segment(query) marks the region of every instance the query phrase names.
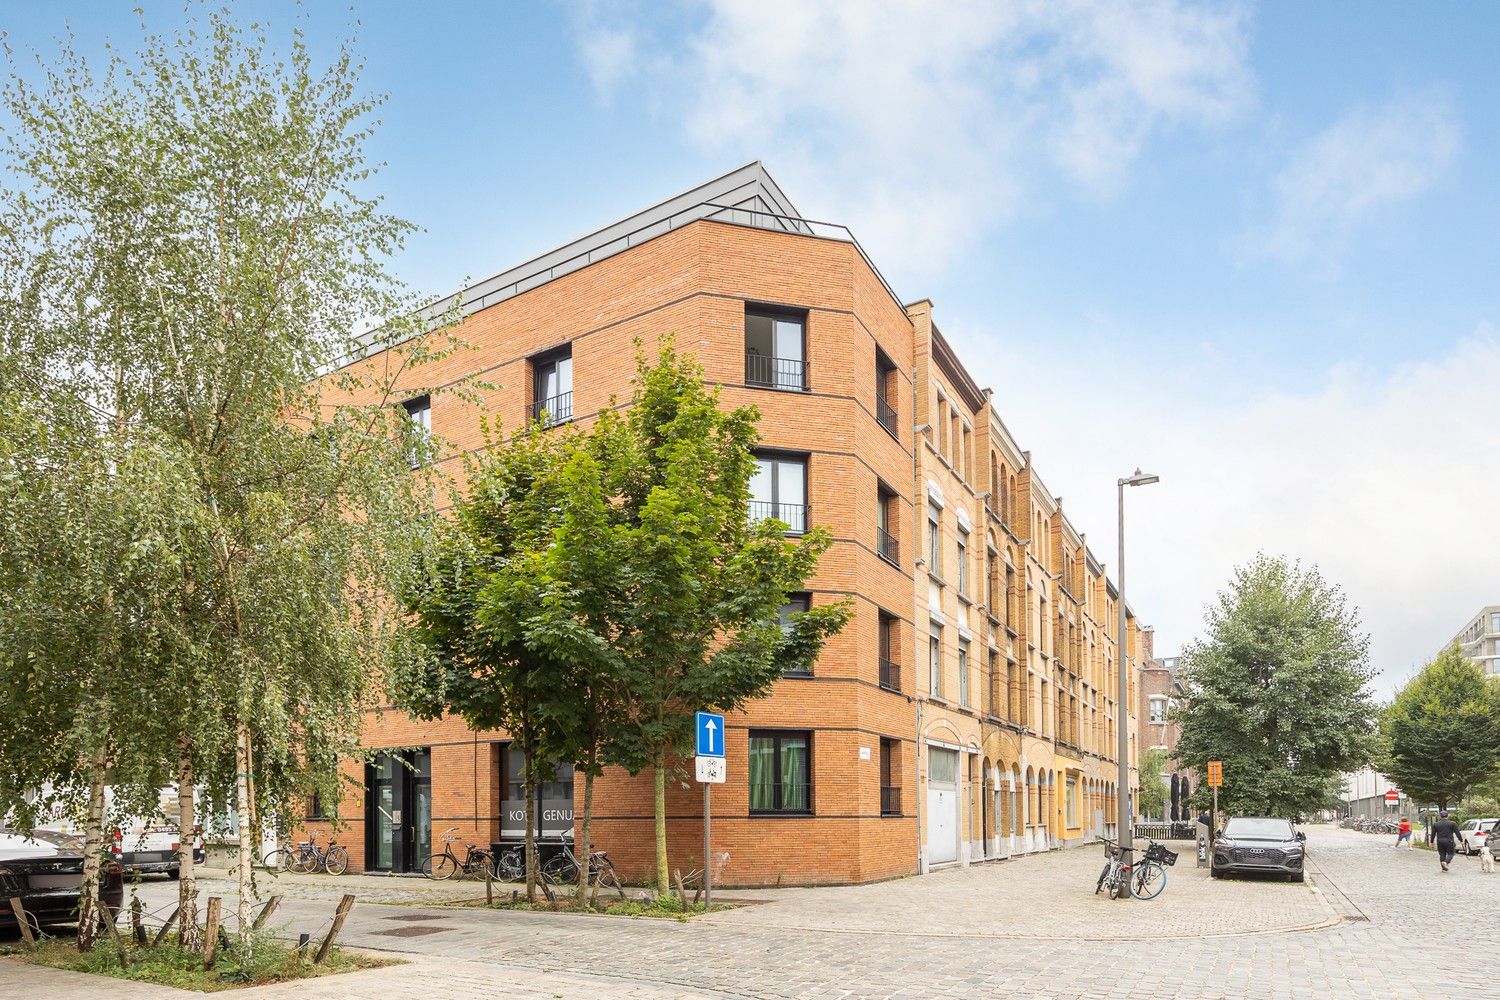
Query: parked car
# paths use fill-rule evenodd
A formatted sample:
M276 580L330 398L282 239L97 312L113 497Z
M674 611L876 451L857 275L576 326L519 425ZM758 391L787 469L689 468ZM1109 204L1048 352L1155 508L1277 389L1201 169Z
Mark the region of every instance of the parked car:
M1467 855L1473 856L1478 854L1488 835L1500 825L1500 819L1494 818L1479 818L1466 821L1460 829L1460 842L1458 846L1460 851Z
M51 831L36 830L29 834L0 828L0 899L19 897L26 912L39 926L77 922L83 874L83 844L80 838ZM106 860L101 870L100 896L103 902L117 911L123 904L123 870L118 862ZM11 907L0 907L0 929L16 931L17 924Z
M1487 837L1486 842L1493 857L1500 858L1500 825L1492 828Z
M1296 882L1304 881L1305 834L1297 830L1290 820L1271 817L1236 817L1231 819L1213 841L1209 873L1216 878L1228 874L1258 873L1279 875Z
M178 854L180 840L176 825L155 824L139 818L132 818L114 832L113 852L129 874L163 874L172 880L180 877L180 860Z

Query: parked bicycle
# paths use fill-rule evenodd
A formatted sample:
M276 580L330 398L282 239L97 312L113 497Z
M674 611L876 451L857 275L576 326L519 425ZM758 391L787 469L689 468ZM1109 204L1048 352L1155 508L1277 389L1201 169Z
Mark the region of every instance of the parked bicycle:
M560 850L542 866L541 873L552 885L576 882L580 865L570 843L564 842ZM612 863L605 852L600 850L590 850L589 879L597 884L614 888L624 897L623 886Z
M1128 866L1123 863L1121 847L1115 841L1104 841L1107 860L1096 885L1096 894L1107 890L1110 898L1123 898L1126 893L1137 899L1146 900L1154 899L1162 893L1167 881L1166 868L1175 864L1178 855L1156 841L1148 839L1148 847L1139 860Z
M441 839L444 846L442 853L432 855L423 863L422 874L432 880L445 880L456 875L460 877L484 877L487 870L497 878L502 877L494 855L488 849L472 844L465 844L466 852L465 857L461 859L454 853L453 844L459 840L457 827L447 829Z
M300 874L324 873L337 876L343 874L348 870L349 860L346 849L332 841L326 850L319 847L314 837L306 841L299 842L294 849L278 848L266 853L262 860L262 866L268 870L278 873L290 872Z

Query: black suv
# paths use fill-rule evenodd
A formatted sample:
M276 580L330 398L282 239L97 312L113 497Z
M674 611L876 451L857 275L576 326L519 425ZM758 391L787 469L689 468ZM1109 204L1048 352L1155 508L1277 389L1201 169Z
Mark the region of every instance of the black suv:
M1296 830L1290 820L1267 817L1237 817L1229 820L1224 829L1213 841L1210 868L1213 878L1228 874L1257 873L1275 874L1296 882L1304 882L1305 834Z

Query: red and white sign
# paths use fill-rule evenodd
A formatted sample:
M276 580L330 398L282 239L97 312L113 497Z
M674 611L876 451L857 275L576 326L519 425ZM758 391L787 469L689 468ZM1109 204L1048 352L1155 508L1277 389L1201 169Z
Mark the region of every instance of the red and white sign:
M1399 801L1399 791L1393 788L1387 790L1384 797L1387 803L1394 805Z

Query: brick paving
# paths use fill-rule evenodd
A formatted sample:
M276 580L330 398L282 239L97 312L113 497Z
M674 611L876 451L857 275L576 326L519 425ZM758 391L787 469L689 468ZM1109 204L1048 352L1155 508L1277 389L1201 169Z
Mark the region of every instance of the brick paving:
M1160 900L1111 904L1093 899L1094 851L1074 851L875 886L753 894L771 901L685 924L671 921L393 906L359 906L345 931L348 944L402 953L412 965L235 993L244 998L369 996L437 1000L483 996L550 997L956 997L1017 992L1028 997L1087 1000L1151 997L1157 1000L1287 1000L1414 995L1500 996L1492 970L1496 939L1478 920L1500 910L1500 875L1482 876L1477 861L1463 860L1444 876L1430 852L1393 850L1386 838L1315 826L1310 831L1314 877L1307 887L1260 882L1210 882L1182 861ZM7 962L0 966L0 992L44 1000L99 994L99 982ZM287 899L281 924L290 933L326 918L327 900ZM185 995L149 987L114 990L109 996L164 998ZM1221 911L1201 937L1192 937L1191 922L1211 909ZM390 936L390 929L417 925L437 930L419 937ZM1155 945L1142 940L1154 925L1162 930ZM1442 914L1440 929L1423 926L1433 913ZM1312 916L1315 929L1286 930Z

